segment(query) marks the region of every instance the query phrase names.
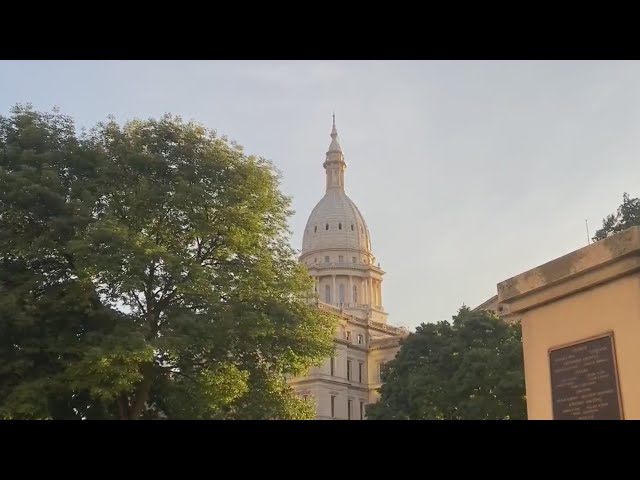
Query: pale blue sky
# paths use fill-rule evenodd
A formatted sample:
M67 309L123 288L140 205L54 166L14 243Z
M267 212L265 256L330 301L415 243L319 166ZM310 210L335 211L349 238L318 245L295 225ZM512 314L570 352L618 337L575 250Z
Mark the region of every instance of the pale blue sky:
M334 109L347 164L347 192L363 212L371 232L373 249L386 273L382 295L392 323L412 328L422 322L448 319L463 302L472 307L494 295L499 281L586 245L585 219L589 220L592 235L604 216L619 206L624 190L639 196L640 110L640 62L540 61L536 62L424 61L172 61L162 62L140 61L1 61L0 66L0 112L5 115L16 102L31 102L38 110L57 106L87 127L114 113L118 121L174 113L200 122L234 139L250 153L270 158L283 173L283 191L293 197L296 213L292 221L294 247L300 248L302 232L311 209L324 193L323 159L330 140L331 113Z

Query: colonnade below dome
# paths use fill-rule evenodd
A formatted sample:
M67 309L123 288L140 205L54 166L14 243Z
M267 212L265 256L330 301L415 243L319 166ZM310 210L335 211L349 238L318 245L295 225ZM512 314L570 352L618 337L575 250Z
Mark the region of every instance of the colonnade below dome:
M337 306L357 308L370 307L382 309L382 297L381 280L368 277L363 277L351 275L337 275L313 276L315 287L315 291L320 301L326 304Z

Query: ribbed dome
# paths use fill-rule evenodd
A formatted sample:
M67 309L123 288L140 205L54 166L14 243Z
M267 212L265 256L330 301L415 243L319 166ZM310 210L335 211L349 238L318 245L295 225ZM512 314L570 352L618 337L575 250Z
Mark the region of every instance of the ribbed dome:
M335 189L329 189L312 211L308 220L303 237L302 255L325 249L352 249L371 254L371 245L369 231L362 215L354 203L343 190Z

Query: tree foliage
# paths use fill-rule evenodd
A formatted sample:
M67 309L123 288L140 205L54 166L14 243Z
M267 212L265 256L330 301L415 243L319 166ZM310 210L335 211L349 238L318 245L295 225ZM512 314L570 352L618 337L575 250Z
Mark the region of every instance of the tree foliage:
M634 226L640 225L640 198L631 198L629 194L625 192L623 195L623 202L618 208L616 214L611 214L604 218L602 228L596 231L595 235L592 240L595 242L601 240Z
M526 411L521 334L520 324L508 324L489 312L474 312L463 306L451 322L445 321L421 325L404 340L396 358L385 366L380 400L366 410L369 419L435 420L526 419Z
M168 115L158 120L136 120L121 126L112 120L99 125L78 139L71 119L56 112L44 113L17 105L9 117L0 117L0 414L6 418L308 418L309 408L283 381L286 374L300 374L332 353L333 319L304 302L311 283L289 245L288 219L290 200L279 192L279 175L268 161L244 154L243 149L199 125Z

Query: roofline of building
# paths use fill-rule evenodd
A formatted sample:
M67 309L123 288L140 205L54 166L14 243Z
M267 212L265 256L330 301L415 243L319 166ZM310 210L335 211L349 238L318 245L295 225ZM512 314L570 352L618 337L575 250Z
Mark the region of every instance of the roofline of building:
M472 309L474 312L483 310L489 305L493 303L497 303L498 299L498 295L497 294L485 301L481 304Z
M408 331L403 328L363 319L358 318L343 311L340 308L320 302L317 302L318 308L333 314L350 323L375 330L382 333L386 333L392 336L402 336Z

